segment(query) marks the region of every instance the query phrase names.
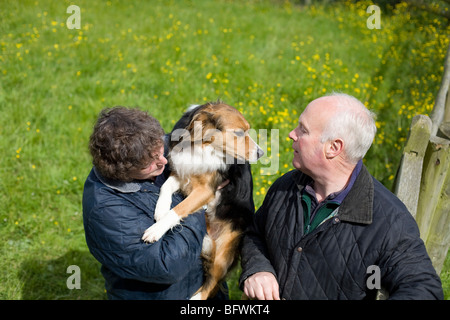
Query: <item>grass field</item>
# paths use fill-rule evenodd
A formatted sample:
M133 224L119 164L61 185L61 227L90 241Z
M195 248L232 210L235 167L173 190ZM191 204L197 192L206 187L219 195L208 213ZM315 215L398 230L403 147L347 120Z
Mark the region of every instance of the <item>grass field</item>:
M84 181L91 168L87 145L94 121L101 108L114 105L138 106L154 115L168 132L189 104L221 99L241 110L256 131L267 155L261 162L253 166L255 205L260 205L269 186L277 177L291 169L291 144L287 137L307 103L315 98L333 91L342 91L356 96L377 114L378 133L365 162L372 174L389 188L392 184L412 117L416 114L430 114L443 72L443 63L449 40L449 27L437 17L411 10L405 4L381 9L381 29L368 29L366 8L371 2L347 2L332 6L303 7L283 1L85 1L2 1L0 5L0 241L0 299L102 299L106 297L98 265L86 247L82 222L81 198ZM78 265L82 271L81 290L69 290L66 285L68 265ZM81 29L68 29L66 22L70 15L65 11L73 3L81 9ZM448 258L442 276L446 297L450 297L450 263ZM229 281L233 298L240 298L235 275Z

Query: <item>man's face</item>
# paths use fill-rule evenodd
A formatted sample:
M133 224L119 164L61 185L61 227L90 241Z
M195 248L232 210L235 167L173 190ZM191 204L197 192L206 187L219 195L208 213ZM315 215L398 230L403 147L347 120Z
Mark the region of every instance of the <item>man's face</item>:
M166 163L167 165L167 160L164 156L164 147L162 146L153 156L154 159L151 164L147 166L139 171L133 174L132 177L133 179L142 180L153 179L160 175L164 170Z
M326 108L322 107L323 101L315 100L309 104L299 118L298 126L289 133L289 138L293 140L294 157L292 162L294 167L311 176L314 177L314 172L320 169L321 165L325 159L324 152L324 144L320 142L321 137L325 124L329 117L326 113Z

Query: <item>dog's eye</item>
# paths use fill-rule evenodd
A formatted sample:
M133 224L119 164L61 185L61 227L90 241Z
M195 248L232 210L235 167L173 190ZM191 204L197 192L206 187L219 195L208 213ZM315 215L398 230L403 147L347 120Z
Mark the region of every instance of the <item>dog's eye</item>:
M243 137L245 134L246 133L242 130L238 130L234 131L234 134L239 137Z

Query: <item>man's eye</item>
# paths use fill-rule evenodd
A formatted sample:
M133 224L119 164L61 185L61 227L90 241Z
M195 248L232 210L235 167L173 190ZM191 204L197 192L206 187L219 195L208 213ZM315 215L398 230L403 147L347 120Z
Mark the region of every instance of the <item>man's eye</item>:
M306 134L307 132L306 128L304 126L300 125L299 128L300 132Z

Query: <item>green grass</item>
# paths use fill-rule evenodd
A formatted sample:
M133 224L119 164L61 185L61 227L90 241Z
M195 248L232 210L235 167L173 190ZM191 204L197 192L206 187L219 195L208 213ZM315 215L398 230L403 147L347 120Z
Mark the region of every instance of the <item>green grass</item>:
M404 5L382 11L382 30L370 30L366 28L368 2L338 4L334 7L319 6L303 7L286 2L254 1L159 1L137 2L113 1L104 2L35 0L3 2L0 13L0 204L0 299L105 299L105 294L98 264L89 253L84 240L81 205L83 183L92 166L86 145L98 112L104 107L118 105L139 106L158 118L167 132L188 105L220 98L241 110L255 129L278 129L280 149L268 138L266 161L253 166L256 206L260 205L270 184L283 173L291 169L291 144L286 137L295 126L300 113L310 100L335 90L350 93L362 100L378 115L379 132L365 162L376 178L391 188L411 119L416 113L426 114L431 111L443 71L443 62L448 42L448 29L442 21L425 13L413 13ZM82 290L68 290L65 284L67 266L78 264L82 271ZM81 30L68 30L66 8L72 3L81 7ZM450 268L448 258L442 277L447 298L450 294ZM235 272L229 282L233 298L240 298Z

